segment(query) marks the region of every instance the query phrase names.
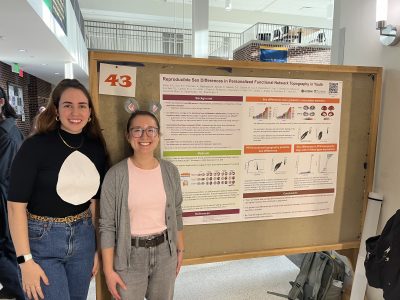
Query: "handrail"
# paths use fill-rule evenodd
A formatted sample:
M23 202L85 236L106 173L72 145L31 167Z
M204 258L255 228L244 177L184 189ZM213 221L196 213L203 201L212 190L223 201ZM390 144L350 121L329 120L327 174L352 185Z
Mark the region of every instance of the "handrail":
M85 37L88 48L96 50L120 51L146 53L188 56L192 55L192 30L188 29L148 26L114 22L85 20ZM214 56L225 59L233 59L233 50L245 44L250 41L257 40L278 44L313 45L317 45L330 46L332 33L331 29L323 28L303 27L292 25L258 23L241 33L236 33L209 31L209 50L210 56Z

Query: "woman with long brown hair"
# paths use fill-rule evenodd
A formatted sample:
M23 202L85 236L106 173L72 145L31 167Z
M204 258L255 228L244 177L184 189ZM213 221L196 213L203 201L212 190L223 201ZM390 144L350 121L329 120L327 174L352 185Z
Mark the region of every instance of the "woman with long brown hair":
M29 299L86 299L91 278L98 271L98 261L96 252L95 231L92 219L95 221L96 201L99 197L100 186L106 170L107 155L104 141L89 93L81 83L74 79L64 79L54 89L46 109L38 117L34 134L24 142L16 156L12 167L8 203L10 229L22 275L22 286Z

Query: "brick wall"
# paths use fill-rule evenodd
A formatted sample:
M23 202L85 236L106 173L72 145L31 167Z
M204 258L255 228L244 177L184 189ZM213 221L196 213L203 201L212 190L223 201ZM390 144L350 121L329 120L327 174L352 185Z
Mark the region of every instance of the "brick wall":
M22 87L24 104L25 120L23 122L20 115L17 120L17 125L26 137L31 132L32 122L37 113L40 106L45 106L49 97L52 88L51 84L25 72L23 77L19 77L19 75L11 71L11 66L0 61L0 86L5 90L8 96L8 82Z
M233 60L260 61L260 46L277 47L284 47L288 49L288 63L320 64L330 64L331 50L329 46L325 46L313 45L307 46L293 45L281 43L270 43L263 41L254 40L249 42L233 51Z

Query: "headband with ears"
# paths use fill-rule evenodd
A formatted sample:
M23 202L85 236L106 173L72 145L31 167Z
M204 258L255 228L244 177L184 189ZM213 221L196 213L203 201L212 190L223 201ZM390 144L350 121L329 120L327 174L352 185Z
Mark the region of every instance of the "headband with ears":
M125 111L126 111L131 114L132 113L139 110L140 108L138 101L137 102L136 98L129 98L125 101L124 105ZM161 109L161 105L159 102L153 101L149 103L148 103L146 111L148 111L154 114L155 114L159 113Z

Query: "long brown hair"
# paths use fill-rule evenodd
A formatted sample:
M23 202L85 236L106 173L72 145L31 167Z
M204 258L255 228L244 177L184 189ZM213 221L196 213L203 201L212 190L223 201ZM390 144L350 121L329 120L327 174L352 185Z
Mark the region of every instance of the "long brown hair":
M88 100L89 107L91 110L91 121L87 123L83 130L89 137L98 140L100 140L106 151L105 141L100 128L98 119L96 115L91 97L87 89L78 80L74 79L63 79L54 89L48 102L45 110L38 115L35 125L34 134L48 133L56 130L60 127L59 123L56 119L60 101L61 97L65 90L71 88L78 89L83 92Z

